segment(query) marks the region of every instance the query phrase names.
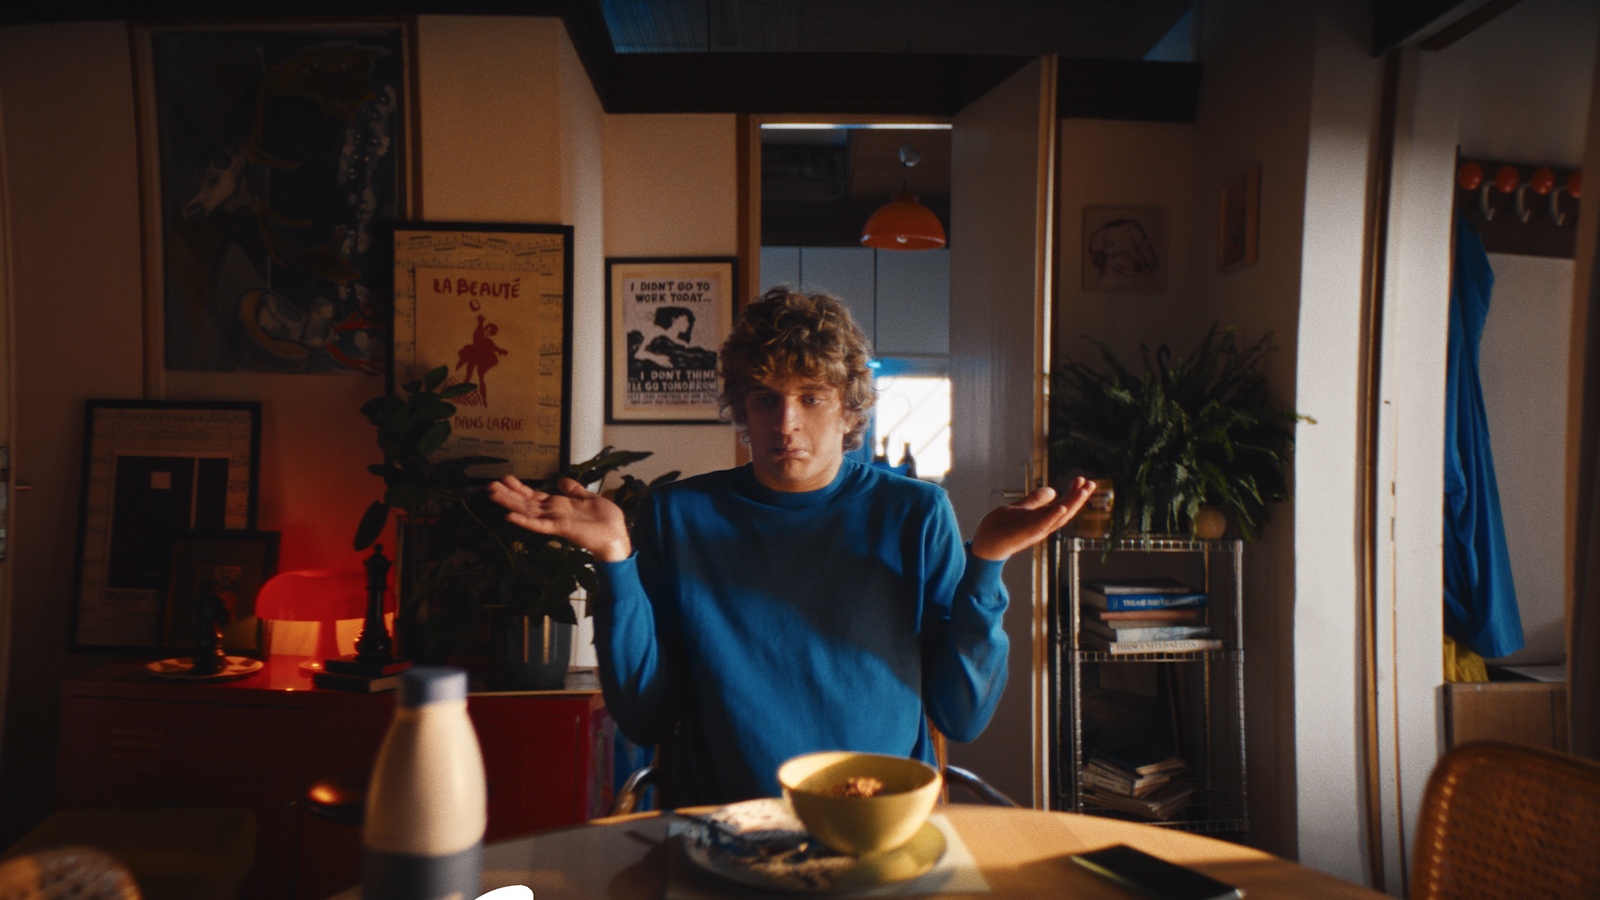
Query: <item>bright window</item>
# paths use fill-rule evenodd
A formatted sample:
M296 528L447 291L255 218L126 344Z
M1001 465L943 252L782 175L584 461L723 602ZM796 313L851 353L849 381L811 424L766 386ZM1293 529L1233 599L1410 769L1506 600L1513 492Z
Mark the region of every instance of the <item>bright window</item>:
M947 377L907 376L880 376L874 380L878 394L874 414L875 451L884 453L891 464L903 464L903 454L908 445L915 459L917 477L930 480L942 480L951 467L951 386Z

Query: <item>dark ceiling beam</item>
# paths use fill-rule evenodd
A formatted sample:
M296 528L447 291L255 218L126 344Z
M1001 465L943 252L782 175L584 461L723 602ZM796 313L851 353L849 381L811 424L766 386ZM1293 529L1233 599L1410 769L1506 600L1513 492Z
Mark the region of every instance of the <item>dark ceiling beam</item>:
M1521 0L1492 0L1483 6L1469 13L1450 25L1424 39L1419 46L1430 51L1440 51L1477 30L1518 4Z
M695 113L950 116L1028 64L1030 57L921 54L830 53L773 53L765 54L673 53L665 54L615 54L596 85L606 110L613 113Z
M222 13L213 0L168 0L158 5L139 0L58 0L48 3L13 3L0 10L0 25L63 21L128 20L149 23L176 21L322 21L354 17L399 17L434 14L560 16L605 109L612 113L696 113L951 116L1022 68L1032 56L892 53L674 53L620 54L614 52L598 0L237 0ZM1062 58L1059 94L1061 116L1160 121L1192 121L1198 89L1199 65L1132 60Z
M36 24L52 22L126 20L147 23L175 21L324 21L355 17L395 18L417 15L507 15L551 17L561 16L568 4L562 0L236 0L223 6L211 0L52 0L48 2L11 2L0 9L0 24Z
M1373 19L1373 55L1377 56L1421 38L1423 48L1439 50L1470 33L1517 4L1520 0L1490 0L1482 4L1467 0L1371 0ZM1444 19L1451 23L1441 28L1435 26Z
M1198 104L1201 74L1201 64L1134 60L1060 58L1058 62L1057 117L1163 122L1194 122Z

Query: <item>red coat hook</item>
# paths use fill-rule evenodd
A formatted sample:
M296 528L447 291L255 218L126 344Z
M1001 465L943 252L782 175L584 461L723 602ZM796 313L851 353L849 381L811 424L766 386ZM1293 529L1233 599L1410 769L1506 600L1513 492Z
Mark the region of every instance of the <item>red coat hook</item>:
M1490 193L1492 189L1508 194L1516 190L1520 177L1515 167L1510 165L1504 165L1497 171L1493 182L1486 182L1482 184L1480 191L1480 210L1485 221L1492 221L1496 212L1490 202Z
M1550 198L1551 218L1557 226L1564 225L1568 214L1560 209L1560 195L1564 192L1576 200L1581 198L1582 184L1581 172L1573 172L1568 178L1566 185L1551 192Z

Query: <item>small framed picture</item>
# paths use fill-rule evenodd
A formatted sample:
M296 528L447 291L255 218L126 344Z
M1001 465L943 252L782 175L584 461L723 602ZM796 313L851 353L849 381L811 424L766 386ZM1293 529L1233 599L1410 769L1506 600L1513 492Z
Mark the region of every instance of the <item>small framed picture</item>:
M1226 272L1257 262L1258 249L1260 169L1259 165L1250 165L1224 185L1220 193L1219 224L1219 271Z
M1082 267L1082 288L1088 291L1160 292L1165 290L1167 241L1164 211L1159 208L1127 207L1085 207L1084 212Z
M194 532L174 538L162 638L162 648L177 651L193 648L201 643L201 631L215 621L221 630L224 647L229 654L264 660L268 653L266 623L255 614L255 599L264 583L276 573L280 536L278 532Z
M718 350L732 327L737 283L737 260L732 257L707 258L625 258L607 259L607 421L614 423L719 423Z

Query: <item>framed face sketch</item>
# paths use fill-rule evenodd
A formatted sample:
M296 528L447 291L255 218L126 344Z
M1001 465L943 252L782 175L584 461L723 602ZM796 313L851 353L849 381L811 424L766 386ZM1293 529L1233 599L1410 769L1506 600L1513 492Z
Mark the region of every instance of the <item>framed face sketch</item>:
M385 322L391 275L387 243L374 236L403 215L407 166L407 35L402 21L328 22L136 26L133 37L145 235L147 369L383 375L387 353Z
M152 652L162 648L175 542L192 532L249 531L255 527L259 461L261 403L249 402L89 400L86 409L84 466L71 638L72 649L117 652Z
M647 423L719 423L718 351L730 330L735 311L737 260L732 257L702 258L623 258L607 259L607 421Z
M1159 208L1107 207L1085 207L1084 214L1082 268L1084 291L1160 292L1165 290L1167 241L1164 212Z
M476 389L451 401L457 406L450 438L438 452L442 457L485 456L506 459L507 463L475 466L468 471L474 477L495 478L508 474L535 481L557 473L569 461L572 334L572 226L451 223L401 223L394 229L395 282L393 385L416 380L441 365L450 369L444 386L470 382Z

